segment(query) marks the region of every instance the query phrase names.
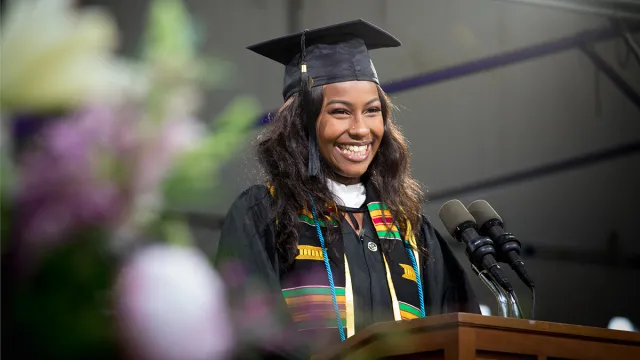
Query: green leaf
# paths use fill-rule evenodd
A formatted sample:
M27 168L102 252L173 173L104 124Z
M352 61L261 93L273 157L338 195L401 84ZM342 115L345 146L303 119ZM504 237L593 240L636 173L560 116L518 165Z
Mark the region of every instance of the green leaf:
M151 5L149 12L148 23L145 35L144 57L147 59L177 58L181 59L186 58L192 58L195 52L196 34L192 26L192 21L190 15L183 2L179 0L154 0Z
M193 244L193 240L189 228L185 222L179 220L173 219L166 219L163 223L164 239L169 243L174 245L185 246L189 246Z
M11 229L11 221L12 207L11 198L15 188L17 177L15 166L7 150L8 146L4 137L6 131L2 136L2 144L0 144L0 250L3 254L10 237ZM4 132L4 127L0 130Z
M197 81L207 88L209 89L226 85L231 84L235 77L237 71L237 67L234 63L214 58L201 57L201 61L202 63L200 71L196 72L198 76Z
M187 153L178 160L174 166L170 175L164 183L165 195L165 205L171 209L195 202L209 201L210 198L204 195L215 187L215 176L217 172L237 151L239 147L246 138L252 128L259 111L259 105L254 98L242 96L233 100L219 116L215 121L216 130L205 137L196 149Z
M12 192L15 186L16 182L16 174L13 161L4 147L8 144L2 144L0 150L0 192L3 196Z

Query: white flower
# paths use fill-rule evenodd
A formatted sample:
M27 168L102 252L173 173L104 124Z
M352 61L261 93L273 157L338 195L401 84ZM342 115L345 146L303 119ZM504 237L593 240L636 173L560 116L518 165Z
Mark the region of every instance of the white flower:
M112 53L117 45L117 29L115 23L105 12L95 9L75 10L73 0L20 0L9 2L0 37L0 63L2 67L2 76L0 80L0 103L4 111L37 111L58 110L97 100L102 101L120 99L125 88L133 85L140 86L140 79L133 80L132 71Z
M210 360L225 359L229 354L233 345L233 333L227 313L225 294L221 280L211 267L204 255L195 248L183 246L155 245L141 250L132 258L119 276L116 292L118 299L117 309L121 327L128 347L139 360Z

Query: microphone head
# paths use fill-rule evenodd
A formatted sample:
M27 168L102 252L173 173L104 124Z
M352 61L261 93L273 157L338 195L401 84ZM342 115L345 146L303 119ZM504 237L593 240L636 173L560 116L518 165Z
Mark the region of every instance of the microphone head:
M483 200L477 200L468 205L468 210L475 219L475 220L480 227L486 222L490 220L498 220L501 222L503 222L502 218L498 214L491 206L487 201Z
M453 236L457 227L461 224L465 222L471 222L475 223L474 218L460 201L455 199L449 201L442 205L439 211L439 216L443 224L448 232Z

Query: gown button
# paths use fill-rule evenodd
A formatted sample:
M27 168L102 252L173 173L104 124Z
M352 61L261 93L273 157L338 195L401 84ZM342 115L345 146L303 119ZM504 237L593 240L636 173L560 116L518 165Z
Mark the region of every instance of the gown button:
M373 242L368 242L368 248L369 250L374 252L377 251L377 245Z

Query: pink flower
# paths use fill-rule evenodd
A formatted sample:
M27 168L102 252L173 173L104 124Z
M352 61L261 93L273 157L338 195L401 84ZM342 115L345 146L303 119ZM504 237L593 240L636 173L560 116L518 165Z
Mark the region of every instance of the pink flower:
M126 199L118 183L111 176L116 170L118 156L134 148L132 131L134 127L130 117L115 114L111 109L99 108L90 108L66 118L52 120L50 125L43 129L36 143L21 155L18 162L19 184L15 200L17 207L20 238L28 245L36 241L54 242L78 229L94 225L111 225L118 221L126 204Z
M124 228L133 232L162 205L160 185L176 158L195 143L198 135L197 122L190 118L167 119L163 122L143 118L142 111L135 107L122 108L90 107L64 118L49 120L49 124L42 130L36 143L26 149L18 160L19 186L14 202L18 210L18 233L23 247L52 245L74 234L77 230L90 228L115 233Z
M162 245L153 245L134 254L119 276L116 289L118 321L123 333L125 343L136 359L143 360L211 360L224 359L229 356L234 344L231 325L229 320L224 289L221 281L209 264L205 256L194 248Z

